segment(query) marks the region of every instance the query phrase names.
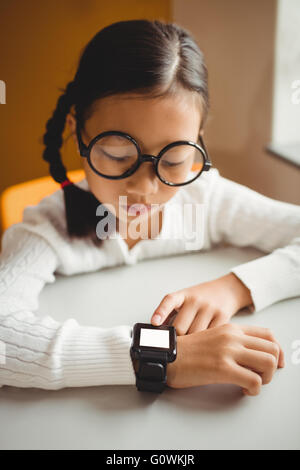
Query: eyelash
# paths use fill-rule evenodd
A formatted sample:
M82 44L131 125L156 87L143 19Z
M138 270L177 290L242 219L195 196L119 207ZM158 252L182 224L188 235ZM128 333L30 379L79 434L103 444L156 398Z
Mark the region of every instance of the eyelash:
M105 156L114 161L119 161L117 162L121 163L129 159L131 157L121 157L123 158L115 157L113 156L108 154L104 151L102 152L106 155ZM171 163L168 165L171 167L173 167L181 165L181 164L185 162L181 162L173 164Z
M128 157L123 157L121 158L112 156L104 152L105 156L106 156L110 159L115 161L122 162L129 159L131 157L126 156Z

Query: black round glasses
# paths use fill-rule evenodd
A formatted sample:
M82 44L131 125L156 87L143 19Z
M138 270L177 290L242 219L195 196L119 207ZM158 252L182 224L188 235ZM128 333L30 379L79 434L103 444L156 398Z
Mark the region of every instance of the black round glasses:
M201 135L199 135L199 140L200 144L183 140L174 142L169 144L162 149L157 156L142 153L139 145L133 137L121 131L106 131L98 135L91 140L88 146L83 143L79 129L77 124L76 131L79 147L79 152L81 156L87 158L88 164L95 173L102 177L114 180L123 179L132 175L139 167L144 162L152 162L157 176L163 183L172 186L180 186L188 184L198 178L203 171L208 171L212 165Z

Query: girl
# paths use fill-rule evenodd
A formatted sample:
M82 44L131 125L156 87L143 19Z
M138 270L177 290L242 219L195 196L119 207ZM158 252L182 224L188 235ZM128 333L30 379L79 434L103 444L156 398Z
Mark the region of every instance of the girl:
M209 107L207 72L202 53L189 33L175 24L166 24L160 21L135 20L114 23L98 32L84 49L74 78L67 86L46 126L44 158L49 164L49 172L62 188L24 211L23 221L5 230L2 240L0 298L0 337L4 351L0 368L0 385L52 389L109 384L135 384L135 371L129 354L132 326L124 325L107 329L82 326L73 318L61 323L48 316L38 317L32 312L38 308L38 295L46 282L55 282L54 272L70 275L125 263L132 264L149 257L162 256L199 249L208 249L223 241L242 246L253 245L268 255L236 267L220 278L167 294L153 313L162 315L158 322L156 316L151 318L153 324L167 321L172 310L178 313L174 323L178 333L178 355L176 361L168 365L168 386L178 388L211 383L232 383L241 386L245 394L258 395L262 385L270 382L276 369L284 366L283 352L270 331L264 328L232 325L228 321L240 309L247 306L256 312L277 301L300 294L300 210L298 206L270 199L221 176L216 168L210 170L210 161L203 142L204 127ZM62 135L67 122L82 160L86 177L75 186L68 178L61 157ZM186 205L201 206L203 218L196 228L196 240L191 248L184 236L174 236L177 229L192 225L192 217L182 217L179 208Z

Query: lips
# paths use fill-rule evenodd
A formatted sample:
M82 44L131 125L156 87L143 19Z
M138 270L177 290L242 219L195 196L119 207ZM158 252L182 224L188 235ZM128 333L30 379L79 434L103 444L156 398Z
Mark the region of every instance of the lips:
M128 207L133 207L137 209L143 208L147 207L145 208L151 208L151 205L149 204L128 204L127 207L130 208Z
M147 204L146 204L132 203L134 204L129 204L125 206L122 207L126 210L129 215L137 216L136 215L147 213L150 209L151 211L151 205Z

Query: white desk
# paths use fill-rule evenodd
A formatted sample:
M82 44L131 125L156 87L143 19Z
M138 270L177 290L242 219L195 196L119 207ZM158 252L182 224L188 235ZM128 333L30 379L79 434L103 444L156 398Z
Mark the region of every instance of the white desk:
M286 368L277 371L271 383L262 387L262 393L256 397L245 397L237 386L229 385L212 385L179 390L169 389L158 395L139 392L131 385L73 388L50 391L32 388L26 389L4 386L0 391L0 449L107 449L111 450L138 449L300 449L300 366L292 363L292 342L300 337L300 298L294 298L276 304L257 314L242 312L233 318L233 322L270 327L282 345L286 356ZM81 324L107 327L138 322L150 322L151 313L166 293L223 275L231 267L262 255L257 250L222 247L209 252L200 252L143 261L133 266L124 265L95 272L69 277L57 276L55 284L46 285L41 293L39 312L50 315L59 320L75 317Z

